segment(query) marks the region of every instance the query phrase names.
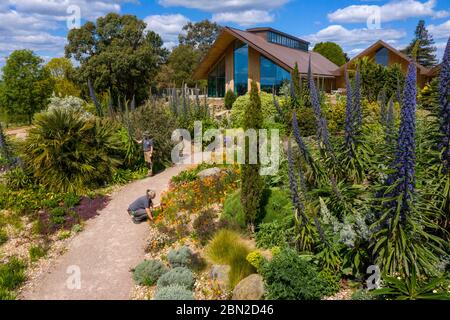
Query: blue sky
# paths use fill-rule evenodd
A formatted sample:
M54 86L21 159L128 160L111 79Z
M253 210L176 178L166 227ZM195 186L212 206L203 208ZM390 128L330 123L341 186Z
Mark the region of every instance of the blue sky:
M424 19L436 42L440 59L450 32L450 0L346 0L340 1L316 0L145 0L0 0L0 67L12 50L27 48L34 51L48 60L52 57L63 55L69 17L75 18L69 21L77 22L78 12L81 23L92 20L109 12L133 14L146 21L150 29L160 34L168 48L175 46L183 25L190 21L199 21L203 19L211 19L221 24L243 29L255 26L270 26L300 37L315 43L322 41L334 41L340 44L349 55L353 56L377 40L382 39L399 48L405 47L411 40L416 25L419 19Z

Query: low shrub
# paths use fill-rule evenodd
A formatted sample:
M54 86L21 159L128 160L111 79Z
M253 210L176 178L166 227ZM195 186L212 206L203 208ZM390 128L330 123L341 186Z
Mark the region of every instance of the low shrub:
M275 119L278 113L276 108L273 102L273 95L265 92L260 92L261 104L261 109L263 114L264 124L264 128L272 128L275 123ZM231 119L232 125L236 128L243 127L245 111L250 99L250 94L248 93L245 95L243 95L237 98L233 105L231 112Z
M267 259L265 258L259 250L256 250L249 253L246 258L249 263L257 270L259 270L263 264L264 263L265 263Z
M135 282L139 285L144 285L151 286L155 284L162 275L168 271L162 262L158 260L145 260L136 267L133 271L133 278Z
M375 298L370 291L369 291L365 289L360 289L353 293L351 297L352 300L374 300Z
M169 252L167 256L169 262L172 267L188 267L192 265L193 261L193 254L189 247L185 246L183 246L178 249L174 249Z
M193 292L189 290L182 286L175 284L176 285L172 285L158 289L155 296L153 300L195 300L194 297Z
M161 276L157 282L158 289L172 285L176 284L184 287L189 290L193 289L195 281L192 272L188 268L184 267L176 267Z
M69 193L64 196L64 206L69 209L71 209L78 205L80 201L80 197L73 193Z
M316 300L320 299L329 292L327 282L320 275L315 265L311 262L307 261L299 255L292 249L285 248L279 254L275 255L271 261L263 265L260 271L265 280L267 291L267 298L274 300Z
M66 213L66 209L62 207L57 207L50 210L50 218L51 222L55 225L63 225L65 221Z
M16 191L18 190L30 188L34 185L32 179L29 174L24 171L23 169L18 167L7 172L3 177L5 182L6 186L12 190Z
M29 250L29 255L31 262L35 262L39 260L39 259L43 257L47 254L47 250L45 247L39 246L32 246Z
M226 93L224 99L224 105L226 109L230 110L233 106L233 105L236 100L236 95L230 88Z
M2 229L0 229L0 245L1 245L7 242L9 238L8 239L8 235L6 231Z
M14 257L4 264L0 264L0 290L7 291L11 292L16 289L24 282L26 278L25 274L26 266L25 262Z
M258 230L255 235L257 247L261 248L270 249L273 247L285 247L291 244L295 237L294 230L290 222L287 218L286 221L279 222L263 223L258 226Z
M232 289L243 279L257 270L247 261L247 257L251 250L243 241L238 233L228 230L220 230L215 236L208 245L206 249L206 252L208 256L214 263L228 265L230 266L229 279L229 284Z

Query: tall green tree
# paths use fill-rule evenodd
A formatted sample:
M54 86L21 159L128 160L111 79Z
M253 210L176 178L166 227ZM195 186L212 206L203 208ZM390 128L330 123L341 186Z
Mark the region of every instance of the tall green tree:
M263 180L260 174L260 161L258 143L257 141L255 145L250 145L251 141L247 136L246 140L245 155L245 164L242 165L241 174L241 202L247 223L251 226L253 225L260 211L264 184ZM250 96L250 100L246 108L244 123L244 130L249 130L254 129L258 135L259 129L263 128L263 117L261 107L261 102L258 88L255 82L252 82ZM252 165L249 161L252 154L257 156L257 163Z
M425 26L425 20L420 20L416 28L415 32L415 36L407 48L401 51L406 54L412 58L416 49L416 61L420 64L426 67L432 67L437 65L436 48L434 45L435 43L433 37L429 32Z
M184 83L191 87L195 86L195 82L192 78L193 73L199 62L200 51L196 50L190 46L186 45L179 45L173 49L168 59L168 65L173 71L172 79L174 84L178 87L181 87Z
M64 97L69 96L80 97L81 91L77 85L72 81L75 71L71 61L69 59L62 57L58 58L54 58L49 61L46 66L51 75L54 80L54 93L58 96Z
M313 51L319 53L323 56L337 65L340 66L344 65L347 61L347 57L342 48L342 47L337 44L333 42L321 42L319 43L318 43L314 46Z
M200 52L199 58L202 59L206 54L216 39L220 32L222 28L221 26L214 22L210 22L209 20L205 20L195 23L190 22L183 27L183 33L179 35L179 41L181 45L187 45Z
M72 29L68 35L68 43L65 48L66 58L72 58L79 62L80 66L77 72L78 82L82 84L86 95L88 94L88 78L92 81L95 91L102 93L110 91L115 102L119 97L131 101L134 95L138 103L146 99L151 87L155 85L154 80L160 68L166 61L168 54L167 49L163 48L163 42L160 36L152 31L147 31L145 22L132 15L120 15L111 13L103 17L98 18L96 22L88 22L78 29Z
M30 124L35 113L44 109L52 92L54 84L49 72L43 65L43 60L39 57L29 50L16 50L7 59L5 66L3 68L2 104L5 110L9 120L14 120L21 116L26 118Z

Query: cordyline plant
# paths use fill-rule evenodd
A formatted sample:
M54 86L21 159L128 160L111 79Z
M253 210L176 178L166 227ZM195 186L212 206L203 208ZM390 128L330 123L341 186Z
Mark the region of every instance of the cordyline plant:
M440 133L442 137L439 145L439 149L442 153L442 157L444 169L444 173L450 172L450 37L447 43L442 63L440 75L439 90L440 120Z

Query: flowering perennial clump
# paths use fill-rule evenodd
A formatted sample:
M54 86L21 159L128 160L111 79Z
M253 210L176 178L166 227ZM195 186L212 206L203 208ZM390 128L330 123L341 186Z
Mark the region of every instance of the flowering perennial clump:
M449 99L450 93L450 39L449 37L445 51L442 64L440 76L439 91L440 119L440 131L442 138L440 142L439 149L443 152L442 156L444 167L446 172L450 171L450 103Z
M345 130L345 145L348 150L352 149L352 147L354 143L354 126L353 115L354 111L353 108L352 89L349 78L347 70L345 72L346 84L347 98L346 107Z
M297 116L295 110L293 113L292 124L294 137L299 147L301 153L308 165L312 165L312 157L301 135L297 119Z
M297 220L302 221L302 224L307 224L307 219L305 213L305 207L299 196L298 189L297 180L294 171L294 163L292 154L292 150L290 140L288 143L288 171L289 183L291 194L292 202L294 205Z
M358 66L356 73L355 80L355 84L353 96L353 111L355 127L353 131L358 132L361 130L362 122L362 116L361 95L361 76L359 67Z

